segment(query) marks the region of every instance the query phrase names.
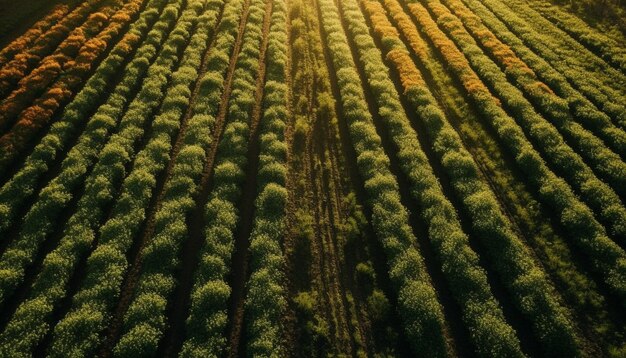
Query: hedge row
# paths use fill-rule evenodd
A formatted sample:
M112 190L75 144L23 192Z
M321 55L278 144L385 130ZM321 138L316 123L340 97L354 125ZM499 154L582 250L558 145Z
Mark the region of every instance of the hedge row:
M412 60L397 31L388 20L381 3L365 0L365 7L369 11L375 31L379 35L388 60L393 64L399 74L406 98L416 109L433 143L433 148L470 217L474 231L486 249L486 253L522 313L526 315L533 324L536 336L543 344L544 352L549 355L562 354L575 357L580 354L577 340L570 317L558 301L556 291L539 265L533 261L531 253L514 233L511 224L502 212L495 196L481 177L479 169L471 155L464 147L460 137L448 121ZM394 0L389 0L391 12L404 11L398 2Z
M467 59L474 70L503 103L505 108L524 130L535 146L544 156L555 172L565 178L573 189L577 191L583 200L598 216L601 222L607 225L611 234L621 241L626 238L626 210L619 197L610 186L597 178L595 174L576 152L565 142L555 127L549 123L535 111L533 105L526 100L521 92L507 80L507 76L485 55L472 38L464 29L463 25L435 0L426 0L426 5L434 16L434 20L441 26ZM579 145L593 146L593 148L584 148L589 157L599 153L604 157L596 163L596 168L606 167L616 180L609 182L618 189L626 184L626 165L613 153L613 157L602 152L603 144L593 143L588 138L584 138L588 143L578 140ZM571 120L568 125L567 118L558 118L560 128L569 127L568 131L571 135ZM553 102L548 104L554 111L558 103Z
M0 69L0 99L8 95L14 86L34 68L40 64L41 60L54 51L60 43L67 39L71 32L82 24L85 20L104 0L87 0L75 9L50 29L33 44L24 48L10 61Z
M500 2L489 0L482 1L470 0L463 0L465 4L479 16L488 27L493 27L492 23L503 22L507 28L522 40L530 49L543 58L570 81L572 85L612 118L615 124L626 130L626 106L624 102L624 95L618 93L613 89L604 85L593 72L581 65L577 58L579 55L579 51L567 51L565 47L556 44L552 35L543 31L538 31L531 26L526 19L522 19L519 15Z
M257 177L258 193L255 203L256 210L250 241L250 276L247 282L247 294L245 300L247 355L257 357L281 357L286 354L285 343L285 332L282 323L287 307L287 293L285 287L285 259L282 247L283 239L286 233L286 204L288 195L286 187L287 165L287 145L285 141L285 130L290 113L287 107L288 86L286 82L287 66L287 48L289 40L287 32L287 12L285 0L274 1L266 60L266 80L264 92L263 113L260 124L260 157Z
M509 49L532 69L537 77L546 84L559 96L565 100L574 118L584 127L591 131L605 142L611 149L626 159L626 132L612 123L610 117L599 109L577 90L573 88L565 77L542 58L534 53L525 46L523 42L514 35L501 22L493 22L490 29L485 25L487 21L478 17L459 0L443 0L448 6L467 26L475 29L474 33L484 34L489 37L496 36L504 42ZM495 18L490 14L491 19Z
M157 23L143 44L141 42L157 19L162 8L167 1L173 2L177 0L159 0L142 12L142 17L125 35L96 70L84 87L66 107L59 121L53 124L49 131L26 159L18 171L0 190L0 233L6 230L14 223L16 212L35 193L38 182L48 171L58 157L68 153L63 163L59 176L65 177L60 181L68 194L79 184L95 161L99 152L105 144L110 132L115 128L127 104L128 100L136 90L149 66L157 55L159 49L176 18L171 10L165 18ZM124 71L121 79L97 111L93 113L100 97L118 71ZM88 122L73 148L66 148L81 126L84 122ZM0 156L0 168L6 167L10 160ZM133 60L123 69L122 67L134 52ZM49 208L41 212L48 213ZM137 52L132 49L138 46Z
M498 100L486 89L461 52L438 28L426 9L421 4L413 3L408 5L414 19L432 41L466 90L484 117L494 129L501 142L510 152L518 166L527 177L532 187L536 189L541 200L556 213L573 243L579 246L589 257L594 270L602 274L607 285L620 297L626 298L626 253L608 238L605 228L594 217L590 209L579 200L565 181L554 174L526 138L523 131L515 122L500 106Z
M99 230L97 245L89 255L84 269L85 277L74 296L69 311L54 328L51 352L53 356L63 356L75 351L83 355L91 355L101 342L103 331L112 320L112 312L118 299L127 266L127 252L133 242L137 223L144 219L145 210L139 209L151 196L150 186L156 181L149 172L155 162L163 166L167 163L171 138L178 130L180 116L190 96L189 86L194 82L196 76L183 66L192 66L199 55L196 51L206 48L206 41L201 35L199 39L191 40L206 2L205 0L196 0L166 8L174 18L182 10L176 25L169 35L158 58L149 68L142 87L121 120L121 131L113 135L100 154L100 160L95 166L86 185L86 193L79 203L79 209L70 220L75 219L73 236L96 236ZM141 140L146 144L135 154ZM113 204L113 208L107 217L107 206ZM156 116L159 105L162 111ZM125 167L132 168L127 174ZM99 227L100 222L105 219L105 223Z
M0 138L0 147L4 154L4 158L13 158L30 143L32 137L36 134L51 121L54 114L67 103L92 73L93 66L99 62L101 58L114 41L117 41L121 33L127 29L127 25L135 18L142 8L145 0L134 0L129 2L117 13L107 19L108 23L107 27L96 36L88 40L78 51L76 57L67 62L59 61L59 65L64 64L59 78L46 89L34 102L30 103L31 97L27 101L26 108L16 117L17 121L12 127L10 132ZM0 111L7 109L5 113L8 119L9 109L0 104ZM15 101L22 102L23 98ZM34 92L39 92L36 88Z
M41 37L53 26L63 19L71 10L71 8L63 3L62 5L57 5L42 19L38 21L24 33L0 50L0 68L5 65L8 61L12 60L14 56L30 46Z
M0 336L0 355L7 353L22 356L28 356L32 350L46 334L50 328L50 317L56 305L66 294L66 286L80 259L86 255L94 240L94 235L73 235L75 229L78 222L78 217L69 223L59 244L44 260L39 273L33 283L29 294L10 319L5 330ZM140 38L144 36L157 19L166 0L152 0L147 6L138 19L131 27L127 36L132 35L137 41L122 43L136 45ZM159 36L153 36L151 40L147 40L142 46L143 50L152 46L159 46ZM130 64L126 73L134 81L138 72L130 70L134 64ZM139 51L135 61L141 60L146 62L152 59L141 56L144 51ZM168 21L166 16L155 26L155 32ZM84 209L86 215L91 215L90 209L87 205ZM76 153L70 154L78 159L78 155L81 151L79 146ZM122 53L118 53L113 58L120 60ZM89 142L95 146L97 142ZM125 77L123 81L130 81ZM8 291L3 299L9 295ZM156 42L150 45L150 41ZM114 120L111 125L115 124Z
M264 16L272 16L265 11L266 3L261 0L255 0L250 3L249 14L245 29L241 51L237 59L237 67L234 73L232 92L229 100L223 137L218 145L213 172L213 183L204 212L206 223L203 247L200 252L200 261L195 274L193 287L191 293L191 305L186 327L187 337L180 356L188 357L221 356L224 352L226 343L225 330L227 322L227 307L231 289L228 284L231 257L234 251L235 231L240 218L237 206L240 201L244 184L250 133L260 61L266 61L261 56L262 37L269 35L262 32Z
M415 352L432 357L446 356L448 348L445 336L445 326L443 312L427 272L422 258L416 247L416 239L409 224L408 213L400 201L399 189L396 179L391 172L389 159L382 148L381 141L374 126L372 117L368 110L367 104L344 31L343 31L337 8L332 0L321 0L319 4L321 20L334 69L337 77L344 118L348 124L350 137L356 153L358 169L365 183L365 191L372 214L372 223L375 234L381 242L387 256L390 277L398 294L398 311L404 322L404 327L408 340Z
M81 227L86 226L94 230L98 225L104 204L112 201L125 174L125 163L129 162L135 147L143 135L148 114L159 104L162 97L161 88L167 81L172 61L177 59L176 41L180 42L180 33L162 50L163 54L148 72L146 81L120 122L120 131L111 137L102 150L97 154L98 160L85 182L85 192L79 202L77 211L67 224L71 226L80 223ZM77 168L69 164L77 161L80 165L85 158L79 154L75 157L68 157L64 163L64 170L45 187L41 191L35 203L24 217L19 234L10 244L0 259L0 301L4 300L22 279L25 267L31 264L41 244L58 224L57 220L68 205L73 195L75 186L84 178L84 174L75 176ZM177 14L177 6L165 10L174 19ZM116 120L103 113L98 119L107 121ZM83 205L84 211L80 210Z

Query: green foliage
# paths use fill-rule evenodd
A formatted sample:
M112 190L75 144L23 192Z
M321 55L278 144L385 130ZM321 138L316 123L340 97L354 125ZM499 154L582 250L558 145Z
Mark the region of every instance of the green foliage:
M415 239L409 226L407 212L400 202L397 184L389 169L389 160L382 149L380 139L375 130L365 99L346 38L342 28L337 9L332 1L322 0L320 4L321 19L338 81L343 109L343 115L348 123L350 135L357 157L358 168L365 182L365 188L372 214L372 223L375 233L385 249L389 263L390 277L398 291L398 305L408 338L416 351L431 356L444 356L446 350L443 334L443 314L432 287L427 277L422 259L414 246ZM411 270L398 270L402 267L411 267ZM420 299L413 300L418 293Z

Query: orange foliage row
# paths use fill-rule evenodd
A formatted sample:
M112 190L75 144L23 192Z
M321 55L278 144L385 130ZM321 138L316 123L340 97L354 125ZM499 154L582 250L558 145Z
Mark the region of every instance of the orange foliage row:
M90 15L87 21L80 27L76 29L60 44L55 53L44 58L41 62L40 66L18 82L18 87L6 98L0 104L0 131L5 130L19 114L24 109L62 73L72 69L76 64L75 58L90 38L96 35L102 28L114 10L111 8L104 8L100 12ZM105 42L98 47L106 46Z
M425 82L420 72L418 71L408 53L394 48L387 52L386 58L391 61L398 72L403 90L406 91L415 86L426 86ZM378 34L383 41L391 39L395 41L401 41L398 30L390 23L386 15L383 7L379 2L373 1L365 1L364 6L369 15L376 34Z
M15 54L18 53L29 46L41 36L51 27L64 18L70 9L67 5L56 5L46 17L34 24L31 28L0 51L0 66L2 66L12 59Z
M0 149L10 153L21 150L28 139L48 123L55 112L69 101L74 93L89 74L95 61L103 54L111 43L126 27L131 20L141 10L144 0L131 0L118 13L111 17L111 22L98 36L86 42L80 49L70 68L65 69L66 71L34 104L20 113L18 120L9 133L0 137ZM136 35L129 34L121 39L119 44L124 48L124 44L128 44L127 49L129 53L139 40Z
M500 105L500 101L492 95L489 90L473 70L468 61L463 54L456 46L438 27L426 9L420 3L412 3L408 5L410 11L414 16L419 25L439 50L445 59L448 65L455 70L464 88L471 94L475 96L493 101ZM396 0L385 0L385 3L391 5L395 4L395 6L389 6L394 17L399 16L399 13L403 13L402 9ZM404 25L400 29L404 31ZM416 52L419 57L421 55Z
M550 96L556 96L552 90L542 82L537 79L535 72L531 69L513 52L509 46L503 43L487 28L482 23L481 19L472 12L463 4L459 1L450 1L450 7L458 17L464 20L467 27L477 38L481 43L504 68L505 71L520 71L528 78L532 78L534 83L530 84L534 89L542 92ZM441 4L437 4L433 3L431 6L432 12L438 16L452 16L449 10Z
M54 50L68 35L74 28L78 27L91 12L97 3L101 2L101 0L94 0L85 2L47 31L31 46L24 44L26 47L18 49L19 53L0 70L0 96L3 97L7 95L19 80L26 76L32 69L38 65L43 58Z

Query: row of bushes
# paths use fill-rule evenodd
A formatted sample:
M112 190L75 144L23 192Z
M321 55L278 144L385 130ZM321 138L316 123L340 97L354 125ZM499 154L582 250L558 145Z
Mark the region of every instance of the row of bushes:
M525 19L505 5L500 2L488 0L482 2L471 0L463 0L465 4L479 16L488 27L493 23L502 22L531 49L538 55L543 58L570 81L572 85L612 118L615 124L626 130L626 106L624 102L624 94L617 91L610 86L617 83L612 75L608 84L600 79L603 72L607 66L600 66L594 71L593 61L588 59L578 50L568 50L567 46L556 41L559 35L549 30L549 26L542 26L541 31L536 29ZM537 18L538 24L542 20Z
M97 237L97 244L86 260L85 277L74 296L69 311L54 328L51 350L52 356L64 356L71 352L78 352L82 355L91 355L101 342L103 330L111 323L113 309L118 300L128 265L128 252L135 239L139 226L145 218L145 209L152 193L151 188L156 185L153 170L157 171L166 165L171 145L171 137L175 135L180 125L180 117L189 100L190 94L189 86L195 81L195 75L190 70L198 60L197 50L203 51L206 46L206 38L191 40L207 0L195 0L163 10L175 16L182 11L176 25L170 33L158 57L148 70L147 75L137 96L130 104L120 123L122 130L112 136L100 154L100 159L87 180L85 192L75 217L79 219L75 228L79 235L92 235ZM111 212L107 213L108 205L113 205ZM160 105L160 114L153 118ZM145 143L137 153L138 147L141 142ZM90 209L90 216L84 215ZM105 218L104 224L98 227Z
M429 238L442 267L442 271L455 300L462 309L464 320L470 331L476 350L483 356L523 356L515 331L506 322L502 311L492 293L488 283L486 274L479 264L477 254L471 249L467 235L463 232L456 211L443 192L417 137L405 113L388 71L383 62L381 53L369 34L369 30L363 16L354 0L343 0L344 16L350 36L355 39L355 46L367 81L377 104L382 123L387 130L387 134L395 145L399 164L411 187L411 193L418 203L421 215L426 223ZM456 161L455 165L463 164L460 159L450 155L444 161ZM419 114L434 112L441 115L438 109L431 107ZM381 18L374 18L374 27L380 26ZM420 77L412 76L409 81L420 81ZM389 43L389 38L383 38L381 42L385 45ZM400 66L408 66L411 62L403 62ZM397 58L398 53L394 51L392 57ZM396 30L386 26L384 30Z
M240 220L237 206L241 200L247 164L247 155L250 138L252 122L260 118L253 118L253 112L256 100L257 78L260 74L260 61L265 61L261 47L264 34L262 29L265 16L271 16L266 10L266 2L262 0L252 0L249 6L249 12L241 47L233 77L232 92L229 99L223 136L218 145L213 169L212 186L204 212L206 223L203 246L200 252L200 261L194 276L194 282L191 294L191 305L186 327L186 338L181 355L187 357L223 356L225 349L228 299L232 293L228 283L228 276L235 245L235 231Z
M574 189L579 191L583 199L596 213L602 222L606 224L618 241L626 240L626 209L612 187L619 189L622 194L626 188L626 166L616 154L607 149L602 142L583 129L570 118L567 106L562 100L539 95L540 91L548 91L543 84L530 79L529 69L513 56L507 57L501 49L496 50L504 59L500 59L502 63L507 62L507 74L512 75L531 97L535 97L537 105L545 109L552 120L578 148L580 153L593 163L593 167L607 178L610 186L601 181L574 150L564 141L559 132L534 110L532 104L528 102L520 91L507 81L506 75L482 51L460 22L444 7L435 0L428 0L427 5L439 25L443 27L450 37L464 54L479 75L499 97L511 114L526 131L535 144L551 164L556 173L564 177ZM490 43L496 45L493 39Z
M68 36L73 30L81 25L84 21L104 0L88 0L66 15L63 19L53 26L33 44L24 48L11 60L0 69L0 98L3 98L9 94L15 85L33 69L39 65L42 59L55 51L60 43L68 38Z
M10 319L4 331L0 336L0 355L9 354L27 356L46 334L50 328L49 320L55 307L66 294L66 286L78 263L86 254L94 242L95 235L79 235L80 215L75 215L65 229L64 234L57 247L44 259L39 273L32 284L29 294ZM129 54L121 50L127 46L137 46L157 19L166 0L151 0L136 22L132 24L124 40L113 51L108 59L119 61ZM155 26L155 30L142 46L135 59L128 65L122 83L130 83L141 80L141 65L147 67L152 58L145 52L148 47L155 56L163 36L158 36L163 28L168 29L167 22L174 22L171 18L164 16ZM106 136L102 133L98 136L86 141L87 133L71 153L61 172L61 177L70 180L70 170L77 170L80 179L87 169L87 157L94 157L102 146ZM21 179L14 179L9 186L5 186L0 192L3 200L14 190L19 190L21 182L23 185L28 177L28 170L39 170L46 165L37 161L31 161L27 171L22 173ZM103 122L109 122L109 126L115 126L115 119L105 117L101 113L88 123L92 131L104 132ZM93 78L98 77L103 85L108 72L115 69L103 63ZM80 108L79 103L89 102L89 91L83 90L74 103ZM50 145L50 149L37 147L41 152L34 157L46 158L45 154L51 152L54 147ZM121 111L124 106L119 97L109 104ZM89 217L92 213L89 205L82 205L82 215ZM2 297L3 301L9 296L15 286L14 282L10 287L2 286L7 292ZM56 220L53 216L47 219L52 226ZM85 88L98 91L97 81L94 86ZM121 94L116 90L112 96L112 100ZM74 115L68 115L69 119L79 115L74 108ZM69 196L63 194L59 196L69 201ZM68 202L58 203L63 209ZM120 84L117 88L129 89L124 85ZM66 113L72 113L70 104ZM54 187L61 189L60 182ZM70 186L65 193L72 192ZM124 93L121 98L126 98Z
M568 182L581 196L584 202L592 208L602 223L606 224L612 234L620 241L626 239L626 210L619 197L611 187L597 178L595 174L580 157L563 139L557 130L534 110L533 105L526 100L523 95L515 86L508 82L507 77L492 60L485 55L459 21L444 7L435 0L428 0L426 6L431 10L435 20L457 45L479 76L500 99L510 114L526 132L540 152L544 155L554 171L565 178ZM605 148L603 143L580 128L575 126L568 114L567 104L540 97L539 102L544 102L551 112L553 120L571 137L576 134L577 145L586 147L580 151L585 153L587 157L594 157L595 168L614 179L609 181L615 188L626 187L626 166L619 157ZM535 94L541 89L532 88ZM508 57L507 62L512 63L512 59ZM525 71L518 67L515 71ZM530 87L537 87L534 82ZM519 77L525 76L518 73ZM560 105L562 109L556 109ZM511 76L515 75L508 71Z
M274 1L266 60L266 79L263 104L263 113L259 127L260 141L259 165L257 178L258 194L255 203L255 216L250 241L250 274L247 284L247 294L245 299L247 336L247 355L255 357L281 357L286 354L284 337L285 333L282 323L287 307L287 299L286 284L284 275L285 259L281 245L286 232L285 214L287 198L286 180L287 172L286 162L287 150L285 139L285 128L290 113L287 108L288 84L286 83L288 35L287 30L287 11L285 1Z
M122 1L114 1L111 6L103 6L88 16L87 20L71 32L69 36L57 47L53 54L43 58L38 66L19 80L15 87L0 103L0 133L4 134L13 124L17 116L54 83L58 76L75 66L77 56L82 48L99 33L104 29L106 24L110 21L112 16L122 5Z
M542 58L530 50L500 22L493 22L490 29L485 25L486 21L479 18L460 1L456 0L443 1L467 26L475 29L473 33L489 36L495 35L503 41L509 49L532 69L537 78L549 86L555 93L566 101L573 116L584 127L591 131L605 142L611 149L626 159L626 134L623 129L619 128L612 123L610 117L599 109L577 90L572 87L565 77Z
M0 259L0 269L4 274L0 276L1 302L11 293L13 288L22 281L24 268L31 264L42 243L58 224L57 220L66 209L74 194L74 190L84 177L84 175L75 176L77 168L69 165L86 158L80 156L68 156L64 162L62 171L41 190L38 197L33 205L22 220L19 233L14 240L10 242L6 250ZM121 123L122 130L113 137L100 153L98 162L86 181L85 190L86 194L81 199L89 208L87 218L93 218L92 222L96 222L98 206L87 205L90 190L95 190L93 195L100 200L111 200L114 196L115 191L114 178L119 182L123 178L125 167L120 165L115 166L116 155L125 156L124 147L120 147L120 141L128 146L132 144L133 136L126 133L130 132L135 135L137 142L143 132L144 116L135 116L142 111L136 110L133 117L127 113ZM153 107L159 104L151 99L159 98L144 98L138 97L134 102L136 107L142 106L146 103ZM162 85L159 80L149 82L152 88ZM101 187L105 184L113 187ZM135 127L142 129L137 131ZM105 119L100 116L99 120ZM150 107L141 107L145 109Z
M511 224L502 212L495 196L481 178L480 171L469 152L465 149L459 136L446 118L413 62L396 29L390 24L380 3L373 1L366 1L366 8L370 13L375 30L379 35L388 59L394 66L399 74L406 98L416 109L433 143L433 148L471 220L473 229L486 251L486 255L509 290L521 312L525 314L533 324L536 335L543 344L544 350L548 355L563 354L574 356L579 354L578 342L569 315L557 300L556 291L539 265L533 261L531 253L514 233ZM392 12L404 11L398 2L394 0L387 1Z
M544 83L539 80L534 71L530 68L513 52L511 48L503 43L481 23L480 19L465 7L460 1L450 1L459 20L447 22L452 31L457 30L464 41L472 41L469 32L475 38L501 68L508 77L513 80L536 107L540 109L570 144L593 168L604 179L617 191L622 194L626 191L626 165L617 154L626 154L626 152L614 152L607 148L606 144L576 122L571 114L568 101L558 96ZM623 148L626 143L626 132L613 128L614 137L618 142L613 142L616 147ZM438 1L431 2L436 12L444 16L455 16Z
M221 20L216 32L214 44L207 55L208 70L199 81L198 95L192 105L193 115L189 118L178 155L174 157L170 176L167 180L159 208L155 216L155 230L151 244L144 249L144 273L140 279L139 288L124 321L125 333L115 349L118 355L129 354L138 350L145 351L153 351L165 328L165 306L154 307L151 303L166 302L174 288L175 282L174 277L180 246L188 234L186 219L195 207L194 196L198 193L200 179L212 141L218 107L223 90L223 83L237 36L244 0L226 2ZM157 279L163 285L151 286L149 280L156 278L152 274L156 270L162 271ZM142 303L150 302L147 310L142 310ZM149 289L152 294L146 294Z
M139 143L144 131L144 125L147 121L146 114L160 103L160 90L168 78L169 68L161 63L169 65L169 60L177 58L176 47L172 45L163 49L165 53L148 74L149 79L122 118L120 125L121 130L113 136L98 154L98 161L89 176L85 181L85 194L81 199L87 208L87 216L82 218L79 211L75 216L88 221L92 227L98 224L98 212L103 207L92 204L91 200L110 202L115 197L116 189L126 173L124 163L129 161L135 145ZM39 246L58 225L57 220L68 205L74 194L74 189L85 179L82 170L76 175L77 168L69 164L74 163L84 164L85 156L79 155L66 158L63 164L63 171L44 187L40 192L36 201L24 217L17 237L11 242L0 260L0 267L4 274L0 278L0 286L4 287L2 299L11 292L7 287L13 287L21 281L24 268L30 264L39 250ZM116 120L103 113L97 120ZM172 7L168 12L175 17L177 9Z
M366 195L372 215L372 226L386 253L389 270L389 275L398 294L398 308L400 317L404 320L404 327L407 338L415 352L432 357L445 356L449 348L446 342L445 324L442 309L425 267L424 261L416 247L416 239L409 224L408 212L401 203L398 184L390 169L390 162L381 145L381 140L376 131L361 85L336 6L332 0L321 0L319 4L321 20L334 70L336 74L341 98L343 119L347 121L350 137L357 156L358 169L364 181Z
M556 213L572 241L588 254L593 268L604 276L605 283L620 297L626 297L626 256L623 250L608 238L605 228L595 219L591 210L580 201L565 181L554 174L547 166L539 154L527 140L522 129L509 117L489 91L484 86L480 87L475 84L483 84L464 56L436 25L425 8L420 3L412 3L408 5L414 19L432 41L473 100L479 110L489 122L502 143L510 152L518 166L526 175L531 186L536 189L541 200Z
M163 20L156 24L143 44L141 42L157 19L165 3L177 0L158 0L144 10L140 19L115 47L90 78L84 87L66 107L59 121L53 124L48 132L25 160L15 175L0 188L0 232L4 232L15 223L15 216L20 207L24 205L36 191L38 183L54 163L67 153L60 170L61 182L63 186L67 188L66 193L71 193L82 181L87 172L96 160L99 152L106 143L111 131L115 128L129 100L140 84L150 64L157 55L160 48L176 19L177 13L173 10L167 11ZM119 71L124 71L120 81L111 92L110 96L98 107L99 99L111 81ZM0 168L8 166L7 157L0 157ZM73 148L68 148L69 143L78 135L77 141ZM125 68L122 67L133 53L133 58ZM86 127L81 134L77 132L84 123ZM139 46L136 52L132 49Z
M568 34L596 54L601 57L615 68L619 69L626 74L626 51L619 43L609 36L607 36L597 29L592 28L584 21L575 15L565 11L558 7L542 1L534 1L527 3L530 5L559 28Z
M43 19L38 21L24 33L0 50L0 68L5 65L8 61L12 60L14 56L30 46L39 38L60 21L70 12L71 8L68 5L63 4L55 6Z
M556 233L550 217L545 215L546 208L541 206L535 198L532 188L525 186L525 178L514 176L509 166L515 164L506 162L499 144L479 119L479 112L469 106L470 100L463 95L464 90L445 66L445 62L439 60L434 47L425 41L408 14L396 0L384 0L385 5L397 28L406 40L405 44L416 57L419 65L423 65L424 76L433 80L427 82L447 115L449 120L461 137L465 145L472 155L498 199L502 207L506 209L517 233L531 247L544 268L549 274L576 318L584 317L594 324L593 330L602 336L613 335L615 331L608 322L608 314L604 308L605 300L597 290L595 282L588 276L588 272L580 270L573 261L572 251L565 236ZM584 340L581 345L586 346Z
M96 65L113 42L118 40L120 34L126 30L128 23L132 21L143 7L144 0L134 0L129 2L117 13L107 19L108 23L105 29L96 36L88 40L79 50L75 58L65 62L61 60L59 64L65 63L58 79L39 96L37 87L32 91L30 86L26 86L26 92L36 92L38 97L33 103L29 102L32 98L13 99L27 106L17 117L17 121L12 127L10 132L0 137L0 147L4 153L3 158L11 159L16 157L31 142L31 138L35 135L52 120L53 115L68 102L85 81L93 73L92 68ZM0 105L0 112L5 110L6 118L10 118L9 109L3 105ZM42 83L44 89L47 84ZM38 71L36 69L31 75Z
M552 40L554 45L558 45L562 50L576 56L571 63L576 63L584 69L593 73L605 86L613 89L620 95L622 99L626 96L626 74L619 70L613 67L599 56L595 54L544 17L530 6L527 1L513 0L506 3L507 7L511 10L517 13L543 34L549 36Z

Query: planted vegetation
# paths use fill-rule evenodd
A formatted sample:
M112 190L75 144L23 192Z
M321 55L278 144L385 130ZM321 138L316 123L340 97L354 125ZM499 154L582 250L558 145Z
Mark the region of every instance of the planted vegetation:
M619 3L598 10L598 1L565 4L530 0L85 0L24 3L15 8L15 17L34 16L23 29L0 13L0 158L0 356L233 357L343 356L618 357L626 354L626 114L626 41Z

